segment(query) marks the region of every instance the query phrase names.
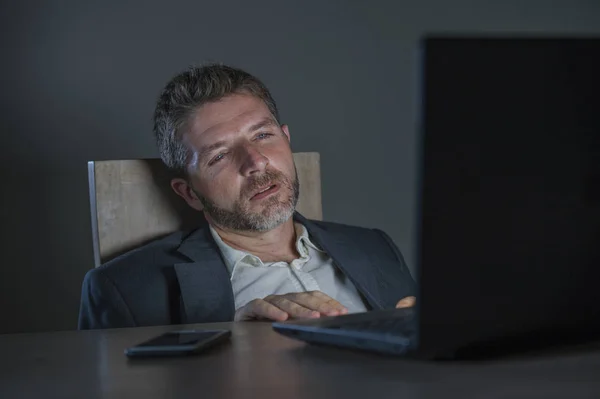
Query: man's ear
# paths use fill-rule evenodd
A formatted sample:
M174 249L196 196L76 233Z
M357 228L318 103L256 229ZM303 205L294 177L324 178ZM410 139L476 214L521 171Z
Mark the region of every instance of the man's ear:
M289 129L288 125L284 124L280 126L282 127L281 128L286 137L287 137L288 141L291 141L290 136Z
M171 186L174 192L181 197L187 202L189 206L196 210L201 211L203 210L203 206L200 200L187 180L180 178L173 178L171 181Z

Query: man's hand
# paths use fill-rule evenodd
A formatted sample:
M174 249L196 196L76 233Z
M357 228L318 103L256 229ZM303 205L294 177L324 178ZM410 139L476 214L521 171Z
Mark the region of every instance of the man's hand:
M396 308L406 308L414 306L416 302L416 297L412 296L409 296L402 299L396 304Z
M346 308L334 299L319 291L313 291L309 292L291 293L283 295L270 295L262 299L256 299L248 303L236 311L234 321L258 320L266 320L283 321L289 318L317 318L322 315L327 316L335 316L348 313Z

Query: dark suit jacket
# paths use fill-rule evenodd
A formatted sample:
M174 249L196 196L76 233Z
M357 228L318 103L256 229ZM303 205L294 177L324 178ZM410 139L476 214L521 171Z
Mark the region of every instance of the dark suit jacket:
M89 329L232 321L234 317L234 298L228 272L217 246L213 239L207 224L191 232L177 232L132 251L88 272L84 278L79 319L79 329ZM313 242L327 252L343 273L349 277L365 300L369 309L393 308L399 299L410 295L416 295L416 286L401 254L388 235L378 229L370 229L325 222L309 221L296 212L294 219L306 227Z

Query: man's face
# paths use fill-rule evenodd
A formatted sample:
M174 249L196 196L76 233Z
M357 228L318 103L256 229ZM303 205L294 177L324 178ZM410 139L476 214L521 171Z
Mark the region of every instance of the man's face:
M200 202L209 221L223 228L241 231L267 231L280 225L292 216L298 199L299 190L297 175L290 146L287 126L279 126L262 100L251 95L235 94L224 98L217 102L206 104L199 108L190 121L188 133L184 135L184 141L193 154L189 169L189 199L184 196L190 205L197 209Z

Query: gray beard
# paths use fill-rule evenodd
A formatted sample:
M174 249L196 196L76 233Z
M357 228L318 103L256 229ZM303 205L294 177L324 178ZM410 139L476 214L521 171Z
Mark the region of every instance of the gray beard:
M219 227L236 231L241 231L262 232L271 230L286 222L293 214L296 208L299 196L299 183L296 171L294 181L287 178L280 172L267 171L262 175L251 182L247 190L243 190L242 194L253 191L269 182L275 182L281 185L282 189L287 188L293 194L289 197L281 201L276 196L266 199L262 212L252 212L245 208L240 200L235 202L232 210L227 210L220 207L213 202L195 192L204 207L204 210Z

